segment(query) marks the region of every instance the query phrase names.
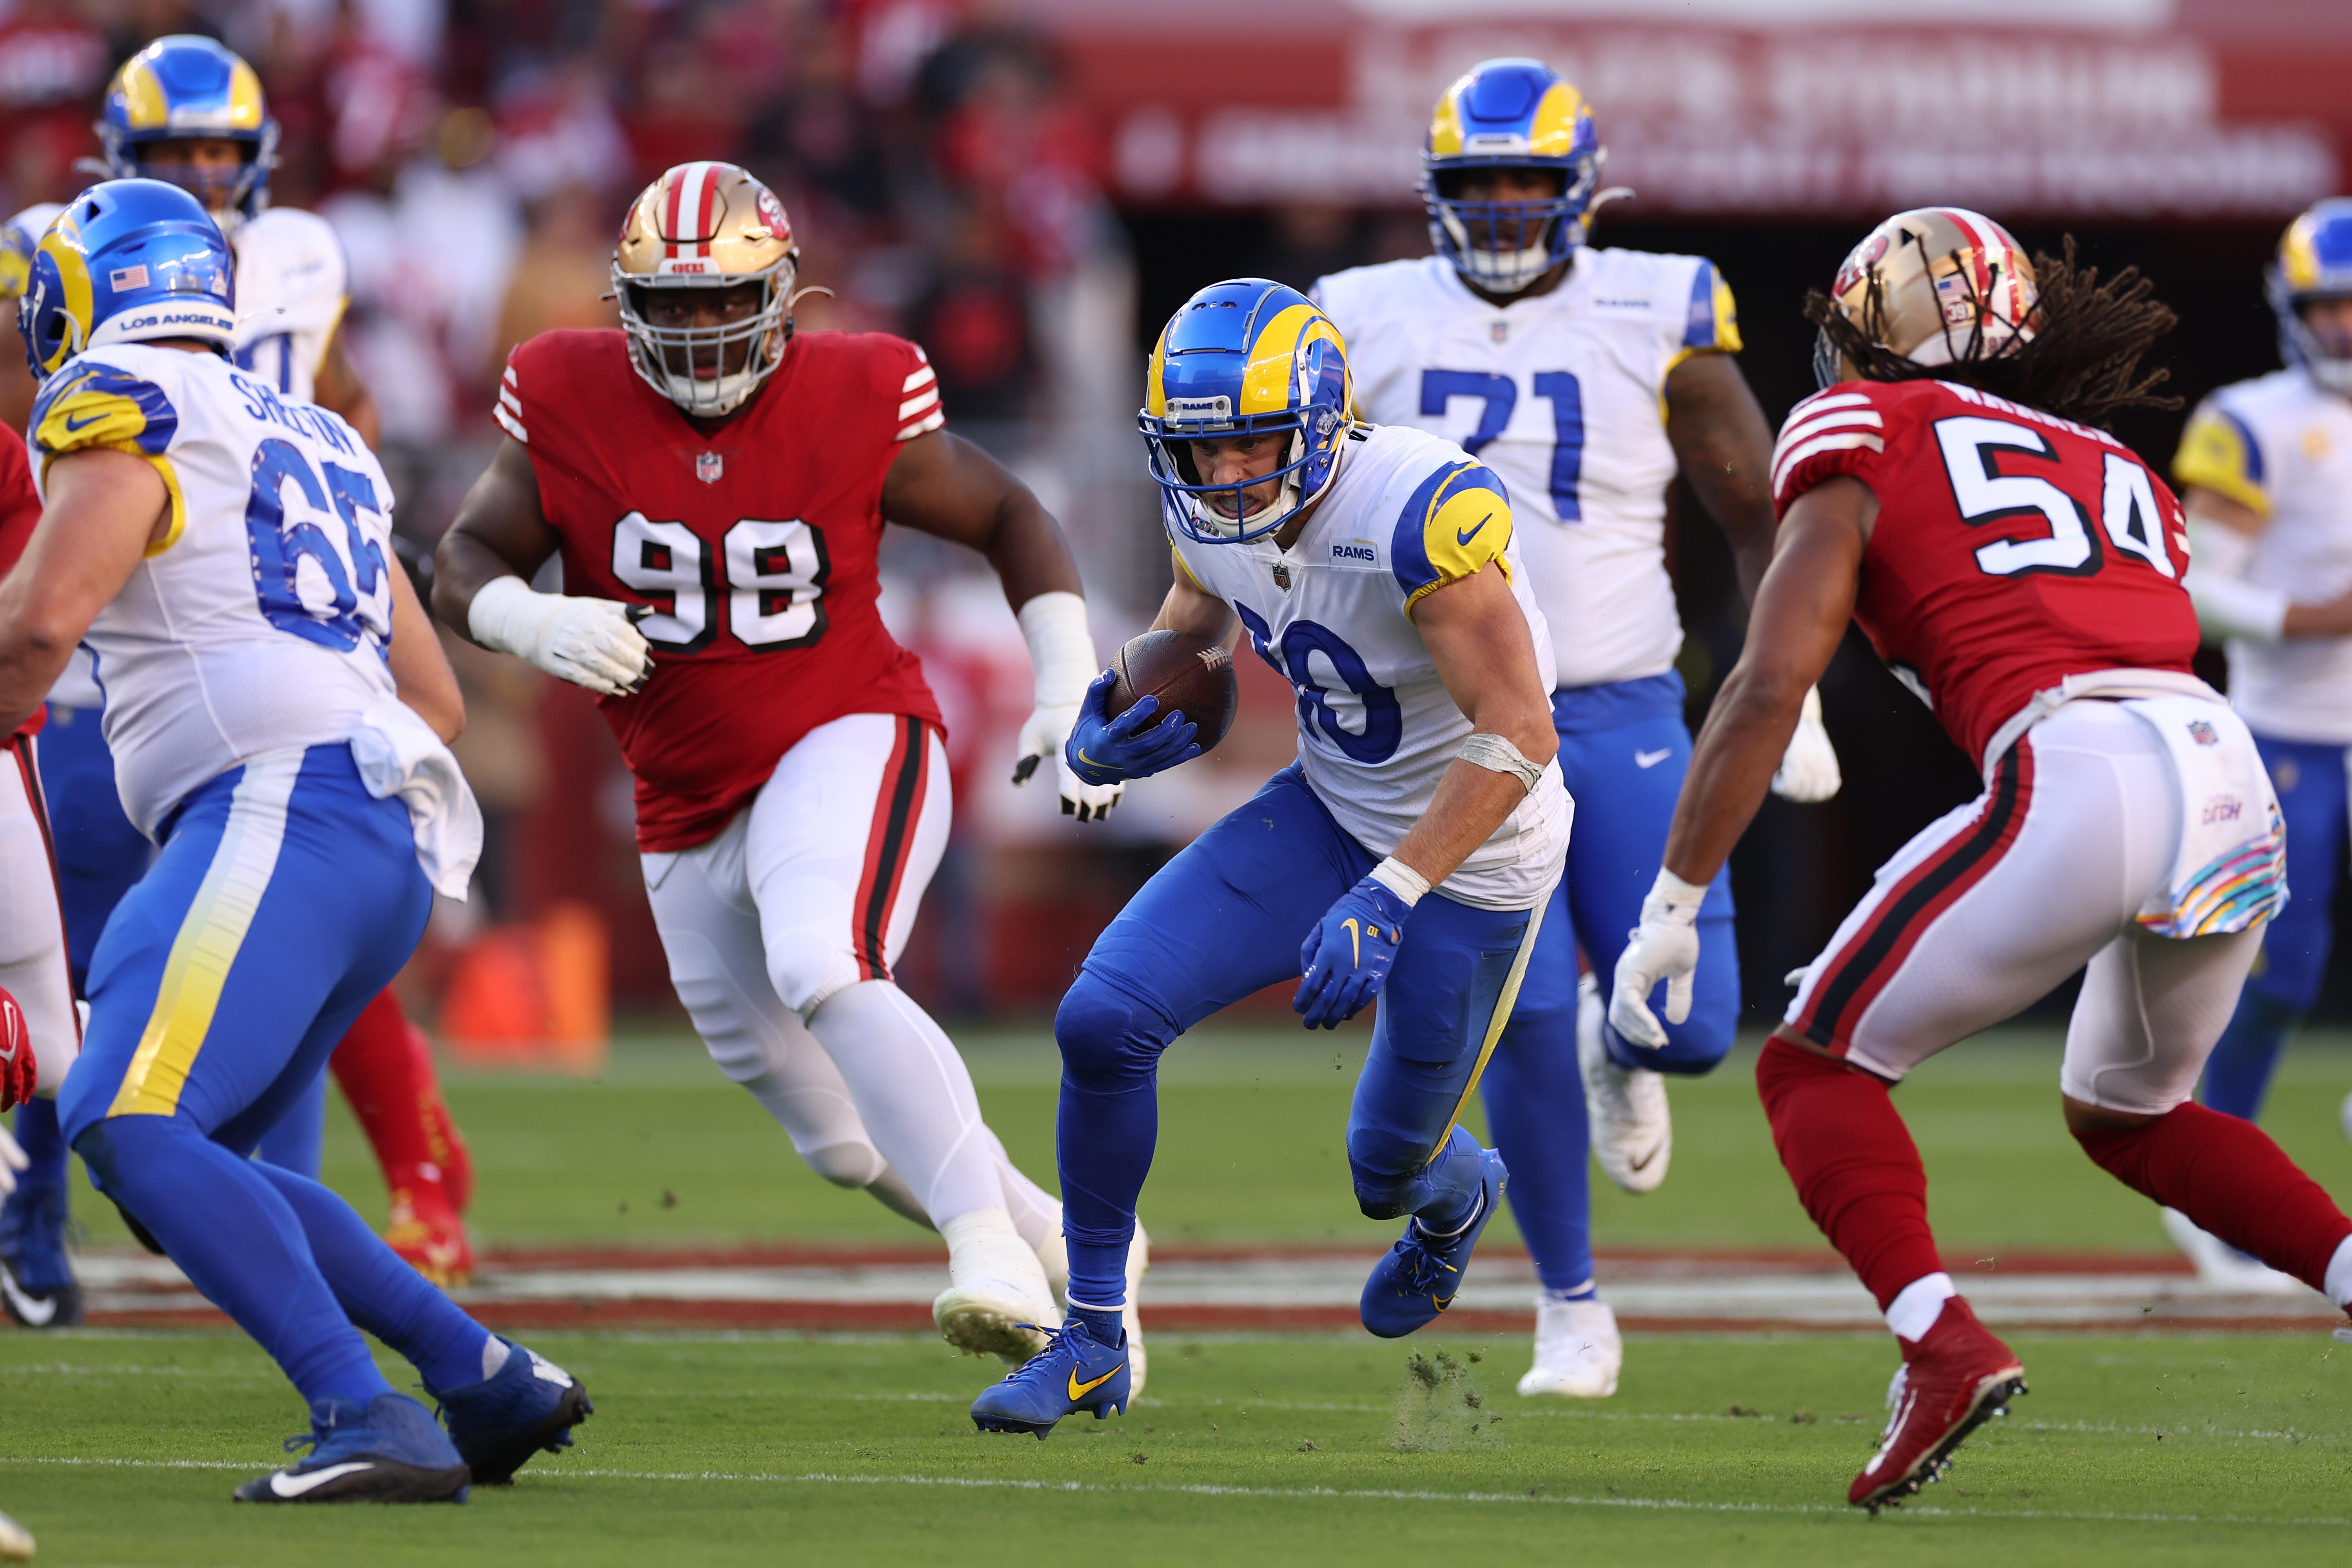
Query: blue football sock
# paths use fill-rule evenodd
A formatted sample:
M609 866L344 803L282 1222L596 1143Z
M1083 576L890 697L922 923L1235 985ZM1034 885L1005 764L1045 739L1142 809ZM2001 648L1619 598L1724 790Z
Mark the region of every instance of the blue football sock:
M431 1389L443 1392L480 1382L495 1369L496 1355L484 1359L493 1337L387 1246L341 1196L313 1180L259 1162L255 1165L297 1217L317 1265L349 1319L413 1363Z
M61 1131L56 1100L36 1097L21 1104L15 1114L15 1138L28 1160L27 1168L17 1175L20 1189L64 1185L67 1178L67 1146Z
M1074 1300L1069 1302L1071 1318L1084 1324L1091 1336L1103 1345L1116 1346L1121 1342L1124 1331L1122 1311L1119 1306L1099 1307Z
M363 1405L392 1390L314 1261L304 1226L260 1166L212 1142L191 1123L176 1116L131 1115L102 1120L82 1133L78 1147L105 1192L138 1219L204 1295L229 1315L278 1363L307 1402L340 1397Z
M278 1168L316 1180L320 1173L327 1093L327 1076L323 1071L260 1140L255 1157Z
M1481 1087L1490 1132L1510 1171L1508 1202L1545 1289L1591 1293L1593 1270L1591 1242L1589 1126L1574 1043L1573 994L1568 1005L1536 1020L1517 1016L1488 1064Z
M2203 1077L2203 1102L2208 1108L2251 1121L2257 1119L2274 1068L2299 1017L2296 1010L2249 985L2242 994L2234 1014L2208 1059Z
M1423 1170L1423 1178L1432 1195L1412 1213L1424 1233L1443 1237L1455 1235L1478 1217L1484 1172L1483 1150L1474 1136L1456 1125L1434 1160Z
M1066 1062L1057 1107L1056 1135L1071 1298L1113 1309L1126 1302L1126 1254L1134 1231L1136 1203L1150 1168L1157 1139L1156 1064L1160 1042L1148 1034L1146 1011L1084 973L1056 1020ZM1076 1029L1091 1026L1112 1037L1119 1049L1101 1050L1099 1041L1073 1038Z

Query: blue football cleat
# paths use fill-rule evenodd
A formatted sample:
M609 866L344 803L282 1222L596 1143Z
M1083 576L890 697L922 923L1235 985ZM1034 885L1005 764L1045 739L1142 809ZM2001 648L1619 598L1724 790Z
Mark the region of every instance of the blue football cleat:
M509 1352L497 1373L484 1381L448 1391L432 1390L446 1422L449 1436L469 1467L476 1484L509 1485L515 1472L538 1451L558 1452L572 1443L571 1429L594 1410L582 1385L565 1371L518 1343L502 1340Z
M1505 1163L1496 1150L1479 1150L1483 1166L1478 1209L1474 1219L1456 1235L1442 1237L1426 1236L1416 1218L1409 1219L1404 1235L1372 1269L1360 1298L1360 1311L1363 1325L1376 1336L1396 1338L1411 1334L1434 1320L1453 1303L1479 1236L1496 1212L1508 1176Z
M402 1394L380 1394L364 1407L345 1399L321 1399L312 1406L312 1433L288 1440L289 1452L309 1444L313 1450L306 1459L236 1488L236 1500L267 1502L407 1502L465 1501L468 1488L468 1470L457 1449L419 1403Z
M66 1186L60 1182L26 1183L0 1204L0 1301L9 1319L27 1328L55 1328L77 1325L83 1320L83 1293L75 1279L66 1248L69 1218Z
M1092 1336L1083 1321L1074 1317L1063 1330L1045 1330L1047 1347L974 1402L971 1415L981 1432L1028 1432L1044 1440L1062 1416L1089 1410L1098 1421L1127 1408L1130 1386L1129 1357L1126 1344L1108 1345Z

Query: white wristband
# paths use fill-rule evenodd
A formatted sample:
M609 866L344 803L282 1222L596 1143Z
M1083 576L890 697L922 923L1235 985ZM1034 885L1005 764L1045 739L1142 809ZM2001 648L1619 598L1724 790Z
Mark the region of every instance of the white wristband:
M2249 583L2242 576L2253 554L2254 542L2233 528L2192 517L2188 522L2192 561L2185 579L2202 629L2210 636L2271 643L2279 641L2291 601L2286 592Z
M1419 900L1431 889L1428 879L1391 855L1381 862L1368 875L1393 893L1410 908L1416 906Z
M535 660L533 650L545 617L554 606L555 596L537 593L519 575L499 575L477 591L468 607L467 624L474 641L487 648Z
M1086 689L1099 672L1083 598L1074 592L1055 591L1034 595L1020 607L1016 617L1029 649L1036 687L1036 700L1039 707L1076 705L1083 700Z
M1543 768L1526 757L1513 742L1504 736L1486 732L1473 732L1464 742L1456 753L1457 758L1494 772L1511 774L1519 778L1527 791L1533 792L1542 776Z
M1692 919L1709 890L1706 885L1691 883L1662 866L1647 900L1660 903L1680 913L1688 910Z

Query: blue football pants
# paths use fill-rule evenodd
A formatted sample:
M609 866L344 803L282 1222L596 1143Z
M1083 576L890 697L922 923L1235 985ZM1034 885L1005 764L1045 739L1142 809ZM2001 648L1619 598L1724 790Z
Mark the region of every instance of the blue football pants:
M1584 1294L1592 1283L1588 1124L1576 1050L1578 948L1597 975L1604 1005L1613 988L1614 967L1654 882L1693 746L1682 716L1683 682L1673 673L1645 679L1557 692L1553 702L1564 781L1577 806L1565 876L1549 908L1511 1019L1481 1083L1491 1133L1511 1173L1509 1202L1545 1289L1566 1295ZM1603 1043L1618 1064L1685 1075L1706 1073L1721 1061L1732 1044L1739 1010L1739 978L1727 869L1710 887L1699 917L1700 957L1691 1016L1683 1025L1666 1025L1669 1044L1662 1049L1633 1047L1603 1026Z
M1124 1259L1157 1138L1156 1068L1160 1054L1180 1033L1232 1003L1301 973L1299 949L1315 923L1377 860L1338 825L1294 766L1276 773L1252 800L1213 826L1159 871L1098 938L1056 1015L1056 1037L1064 1062L1056 1131L1073 1300L1101 1308L1124 1300ZM1447 1137L1470 1091L1532 912L1476 910L1433 892L1418 904L1380 998L1371 1042L1354 1095L1345 1144L1357 1201L1370 1217L1467 1215L1483 1173L1474 1142Z
M175 815L153 867L121 901L96 948L88 984L92 1015L82 1054L60 1097L63 1129L101 1189L138 1220L199 1288L276 1358L309 1401L334 1395L363 1403L387 1389L352 1321L383 1331L394 1347L453 1376L482 1331L377 1240L341 1198L301 1176L246 1159L264 1132L313 1089L341 1035L411 953L431 902L404 804L369 796L344 745L259 757L196 790Z
M2252 1121L2258 1116L2273 1073L2291 1033L2317 999L2332 944L2332 906L2343 874L2347 836L2347 765L2352 747L2273 740L2257 733L2255 740L2273 784L2284 823L2289 900L2264 930L2261 949L2231 1018L2206 1064L2202 1083L2202 1100L2210 1108Z

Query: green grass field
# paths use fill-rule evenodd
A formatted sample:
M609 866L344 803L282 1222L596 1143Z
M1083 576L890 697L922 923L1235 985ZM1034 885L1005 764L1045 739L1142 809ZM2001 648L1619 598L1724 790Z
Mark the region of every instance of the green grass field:
M1884 1335L1634 1337L1619 1396L1593 1406L1517 1399L1525 1341L1451 1336L1391 1346L1360 1335L1160 1336L1147 1402L1116 1423L1071 1422L1046 1443L972 1434L961 1407L991 1373L921 1338L664 1334L528 1336L585 1379L600 1405L578 1448L457 1510L247 1510L226 1501L232 1484L270 1467L301 1415L274 1368L235 1334L0 1334L0 1503L42 1536L42 1563L1026 1563L1097 1554L1111 1562L1421 1563L1465 1552L1480 1562L2077 1561L2100 1551L2149 1561L2343 1562L2352 1542L2352 1350L2316 1335L2019 1336L2034 1392L1972 1445L1926 1507L1867 1521L1843 1507L1843 1488L1874 1441L1893 1353ZM636 1043L595 1083L461 1076L451 1092L477 1153L480 1233L499 1242L912 1238L906 1223L803 1172L772 1123L689 1050ZM1178 1046L1168 1066L1161 1152L1143 1215L1163 1239L1380 1242L1387 1230L1354 1216L1338 1143L1362 1037L1233 1033ZM2032 1036L1973 1043L1932 1064L1897 1096L1928 1159L1940 1230L1955 1245L2144 1249L2161 1245L2152 1212L2084 1161L2057 1121L2054 1043ZM1677 1087L1675 1172L1664 1191L1635 1200L1603 1187L1597 1224L1603 1245L1816 1243L1773 1159L1742 1055L1714 1079ZM2274 1096L2273 1131L2332 1191L2352 1194L2352 1161L2336 1111L2352 1079L2352 1043L2320 1039L2298 1047ZM1049 1183L1053 1060L1035 1037L973 1040L984 1105L1019 1162ZM337 1108L327 1173L368 1207L381 1201L362 1150ZM1431 1392L1406 1362L1444 1348L1455 1369ZM117 1222L86 1196L79 1205L95 1242L119 1240Z

